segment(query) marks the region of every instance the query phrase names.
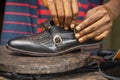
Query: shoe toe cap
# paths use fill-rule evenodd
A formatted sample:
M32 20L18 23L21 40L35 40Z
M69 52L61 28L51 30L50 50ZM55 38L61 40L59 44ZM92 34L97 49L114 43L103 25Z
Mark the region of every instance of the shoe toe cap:
M9 41L8 40L7 46L12 49L15 50L20 50L21 52L21 50L26 52L27 51L31 52L44 53L53 53L54 51L52 49L45 45L39 43L39 44L33 41L25 39L27 37L17 37L19 38L15 38Z
M15 38L8 41L7 44L9 47L16 48L21 48L21 45L22 47L24 43L25 45L25 40L22 39L25 37L17 37L19 38Z

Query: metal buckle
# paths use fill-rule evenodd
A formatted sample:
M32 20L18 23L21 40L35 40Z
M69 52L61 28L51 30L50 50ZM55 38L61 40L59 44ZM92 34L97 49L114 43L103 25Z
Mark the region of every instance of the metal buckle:
M42 28L43 30L47 30L51 29L51 26L49 25L42 24Z
M53 41L56 45L60 46L62 44L62 40L61 36L57 35L55 35L53 39Z

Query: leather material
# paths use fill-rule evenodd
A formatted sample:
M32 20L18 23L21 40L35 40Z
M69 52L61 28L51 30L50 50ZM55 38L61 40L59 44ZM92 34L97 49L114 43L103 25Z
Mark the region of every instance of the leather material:
M77 50L81 48L81 46L86 44L86 45L94 43L98 43L100 41L89 40L83 43L80 43L75 39L73 30L64 30L63 28L57 27L51 22L53 21L48 21L46 22L45 22L41 25L40 26L44 29L46 29L42 32L37 34L35 34L28 36L24 36L15 38L9 41L7 45L8 48L13 50L22 52L29 53L31 56L31 54L40 55L42 54L43 56L46 55L56 55L66 53L72 51Z

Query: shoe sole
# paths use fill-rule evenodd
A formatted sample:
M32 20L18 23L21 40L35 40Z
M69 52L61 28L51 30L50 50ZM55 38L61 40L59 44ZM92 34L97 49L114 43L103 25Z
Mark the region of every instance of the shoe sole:
M80 50L80 52L89 52L95 50L97 50L101 48L101 44L103 43L100 42L96 42L98 43L86 44L82 45L73 47L59 52L55 53L43 53L35 52L27 51L19 49L14 48L10 46L7 44L6 47L11 50L17 52L14 54L20 54L32 56L54 56L63 54L71 52L71 51Z

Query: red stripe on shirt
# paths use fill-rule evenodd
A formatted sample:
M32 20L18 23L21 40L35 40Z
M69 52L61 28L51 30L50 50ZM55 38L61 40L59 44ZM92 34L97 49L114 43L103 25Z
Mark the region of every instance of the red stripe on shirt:
M88 3L90 6L94 7L98 6L96 5L98 4Z
M83 4L79 2L78 3L78 7L83 7L81 8L87 9L88 7L88 5L87 4Z
M45 15L50 15L50 12L47 10L38 10L38 14ZM78 16L85 16L85 12L79 12Z
M24 25L29 26L38 27L36 26L38 25L29 23L21 22L9 21L5 21L2 23L7 24L11 24Z
M36 18L38 17L36 15L32 15L28 13L15 12L5 12L5 14L14 15L26 16Z
M42 0L38 0L38 4L41 5L43 5Z
M38 10L38 14L45 15L50 15L50 14L49 10Z
M86 13L84 12L80 12L79 11L78 16L80 16L84 17Z
M32 34L34 33L27 32L15 31L17 30L13 31L15 30L4 30L1 32L11 33L24 34Z
M37 28L37 33L39 33L43 31L43 29L41 28Z
M46 19L43 18L42 19L38 19L37 22L39 24L40 24L46 21L48 19L44 18Z
M25 3L21 3L11 2L6 2L6 5L15 6L20 6L32 8L36 9L38 7L36 6Z

